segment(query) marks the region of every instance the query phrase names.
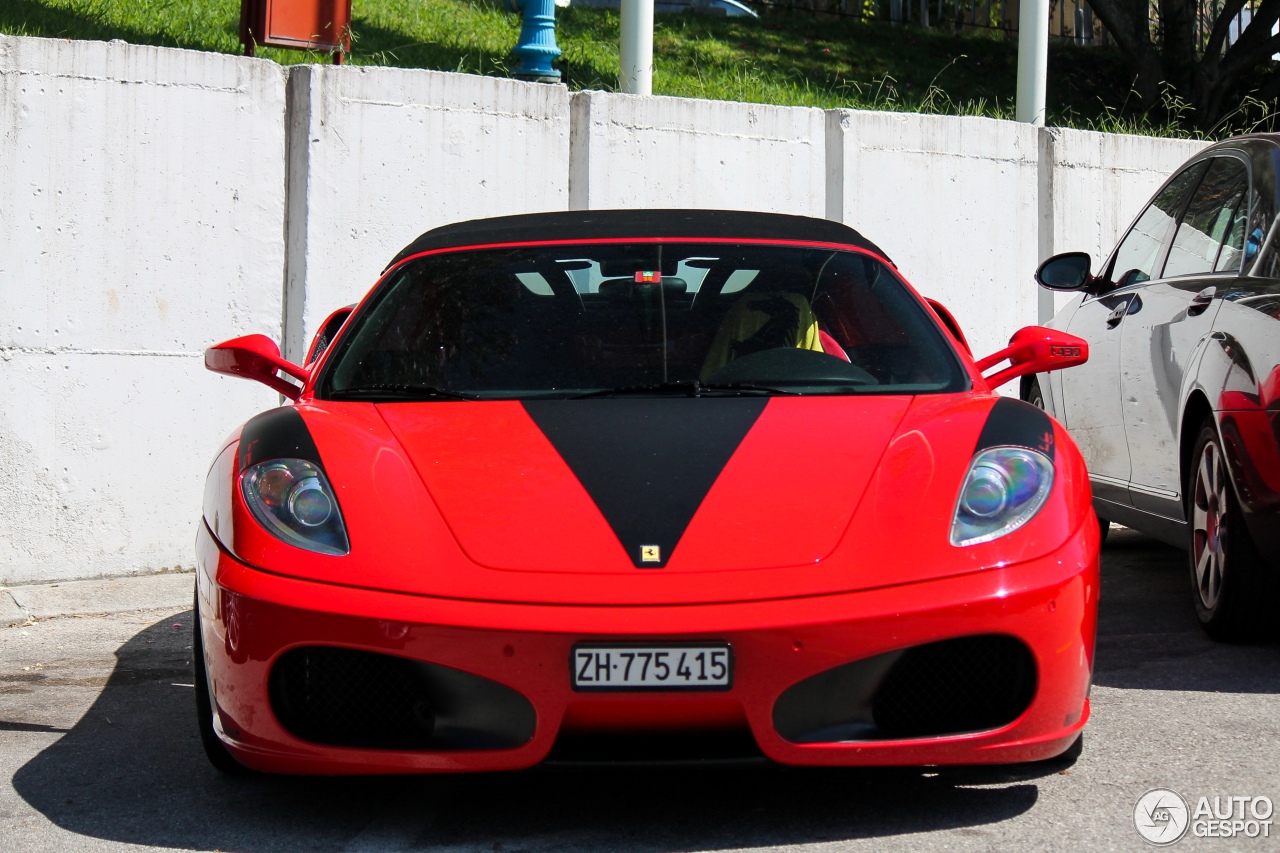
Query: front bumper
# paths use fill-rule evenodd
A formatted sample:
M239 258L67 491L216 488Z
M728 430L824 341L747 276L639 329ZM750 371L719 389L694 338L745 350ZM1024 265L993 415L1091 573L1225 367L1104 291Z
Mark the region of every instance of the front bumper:
M218 733L237 760L258 770L288 773L413 773L522 769L544 761L559 738L588 733L700 735L747 732L765 758L792 765L925 765L1011 763L1052 758L1067 749L1087 720L1098 592L1098 533L1092 517L1061 551L1039 560L934 581L835 595L717 605L622 607L541 606L453 600L389 593L286 578L250 568L221 549L204 526L198 537L197 601ZM475 675L516 691L533 707L532 735L521 745L507 748L395 749L326 745L297 738L282 725L270 696L272 667L289 651L318 645L391 655ZM924 737L803 743L785 739L775 727L775 705L788 688L837 667L909 647L955 638L995 634L1018 639L1030 652L1036 672L1030 704L1011 722L991 730ZM731 690L709 693L579 693L571 688L569 661L575 642L688 642L701 640L727 642L733 647L735 674Z

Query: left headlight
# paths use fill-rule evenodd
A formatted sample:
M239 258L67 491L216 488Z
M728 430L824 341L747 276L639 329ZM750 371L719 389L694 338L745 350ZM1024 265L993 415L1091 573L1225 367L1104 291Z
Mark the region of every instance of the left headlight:
M331 555L346 555L349 551L349 542L335 495L322 470L314 464L304 459L286 458L261 462L246 469L241 476L241 487L247 505L258 522L271 533L290 544L309 550Z
M1043 453L1023 447L995 447L980 452L973 458L959 494L950 535L950 542L956 546L966 546L994 540L1021 527L1038 513L1045 503L1052 488L1054 473L1053 462Z

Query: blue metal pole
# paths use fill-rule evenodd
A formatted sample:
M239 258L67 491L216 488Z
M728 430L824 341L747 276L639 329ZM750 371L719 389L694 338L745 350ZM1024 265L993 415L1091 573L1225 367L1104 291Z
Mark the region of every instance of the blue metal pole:
M520 4L523 20L521 33L512 54L518 59L512 75L516 78L529 81L559 83L561 78L560 71L552 67L552 62L562 54L555 39L554 0L522 0Z

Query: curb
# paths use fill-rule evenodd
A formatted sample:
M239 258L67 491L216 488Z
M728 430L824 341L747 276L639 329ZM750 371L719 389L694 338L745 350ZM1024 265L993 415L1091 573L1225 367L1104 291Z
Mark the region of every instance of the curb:
M47 619L77 616L93 616L136 611L167 609L172 611L191 607L194 572L162 574L0 588L0 629Z
M0 628L25 623L29 618L25 611L20 607L7 589L0 589Z

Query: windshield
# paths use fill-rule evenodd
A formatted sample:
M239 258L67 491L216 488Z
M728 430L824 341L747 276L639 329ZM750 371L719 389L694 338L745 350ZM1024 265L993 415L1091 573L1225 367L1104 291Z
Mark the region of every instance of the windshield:
M591 244L452 251L412 259L390 276L351 321L327 364L318 387L320 397L332 399L532 399L633 393L708 394L919 394L966 389L966 373L938 327L887 264L854 251L749 244L667 243Z

